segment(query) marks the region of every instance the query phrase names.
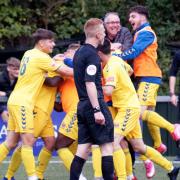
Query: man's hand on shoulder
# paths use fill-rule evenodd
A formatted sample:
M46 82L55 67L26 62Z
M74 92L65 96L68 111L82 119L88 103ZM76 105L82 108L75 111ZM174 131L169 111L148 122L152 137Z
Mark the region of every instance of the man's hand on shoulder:
M65 55L63 54L58 54L56 55L52 58L56 61L63 61L65 57Z
M122 44L120 43L111 43L111 51L120 50L122 49Z

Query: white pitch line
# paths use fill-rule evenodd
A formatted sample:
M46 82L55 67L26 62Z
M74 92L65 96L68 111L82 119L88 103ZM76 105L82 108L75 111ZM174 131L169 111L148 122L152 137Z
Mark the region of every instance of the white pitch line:
M60 161L53 160L48 163L53 164L60 164L58 163L62 164L64 162ZM180 164L180 161L172 161L173 164ZM5 164L9 164L11 162L9 161L4 161L1 163ZM135 164L141 164L144 162L140 161L135 161ZM91 161L86 161L86 163L90 164L93 162ZM37 161L36 160L36 162L37 162Z

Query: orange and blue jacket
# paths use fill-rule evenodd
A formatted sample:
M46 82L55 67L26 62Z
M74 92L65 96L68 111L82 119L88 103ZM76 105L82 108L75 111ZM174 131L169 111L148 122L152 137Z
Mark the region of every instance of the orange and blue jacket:
M115 55L120 57L124 60L128 61L134 59L133 65L134 73L135 77L139 77L141 81L159 84L161 83L161 79L162 75L161 71L157 63L157 46L158 48L157 42L157 38L155 33L151 28L149 23L145 23L142 25L135 31L134 36L134 42L131 48L127 49L123 53L119 54L115 54Z

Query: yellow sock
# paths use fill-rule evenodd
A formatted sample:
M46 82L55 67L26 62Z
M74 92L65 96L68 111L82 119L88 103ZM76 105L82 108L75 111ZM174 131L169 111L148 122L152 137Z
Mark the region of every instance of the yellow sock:
M33 150L31 146L23 145L21 151L21 156L23 163L24 164L27 175L30 176L36 175L35 162L35 160L33 154Z
M102 159L101 152L99 147L92 147L92 164L94 172L94 177L96 178L104 176L102 174Z
M147 121L148 130L149 128L149 133L150 133L154 143L154 148L158 148L162 143L161 137L160 128L148 122Z
M133 174L132 161L131 155L129 151L129 148L124 148L126 149L123 149L125 155L126 163L126 172L127 176L132 175Z
M21 147L17 147L13 153L12 155L10 164L9 164L7 172L5 176L7 178L12 178L20 166L22 161L21 156Z
M63 161L64 165L67 169L69 172L70 170L71 164L73 160L74 156L71 151L67 148L62 148L57 151L57 152L59 156L59 158Z
M146 151L145 155L146 157L162 167L163 168L167 170L168 172L172 171L173 167L172 162L169 161L160 154L159 152L152 148L148 146L146 146Z
M44 146L40 152L39 156L38 157L38 164L36 168L36 173L39 179L43 179L44 175L44 173L48 165L50 159L52 155L51 151L47 150Z
M69 149L73 154L74 156L76 154L78 142L76 141L75 141L68 147Z
M9 150L6 145L5 142L1 144L0 147L0 163L6 158L9 152Z
M174 125L169 122L157 113L153 111L145 110L142 115L142 120L145 121L146 121L161 128L163 128L167 130L171 133L174 131Z
M140 155L139 158L140 160L145 161L149 159L144 155Z
M114 166L116 174L118 178L118 180L126 180L126 162L125 155L122 149L117 149L119 150L114 151L113 156Z

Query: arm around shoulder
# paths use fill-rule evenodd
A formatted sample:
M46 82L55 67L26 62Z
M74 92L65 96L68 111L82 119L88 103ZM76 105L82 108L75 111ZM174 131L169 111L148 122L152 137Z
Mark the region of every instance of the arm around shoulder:
M73 68L71 68L64 64L63 64L55 71L58 73L62 76L69 77L73 77L74 73L73 72Z

